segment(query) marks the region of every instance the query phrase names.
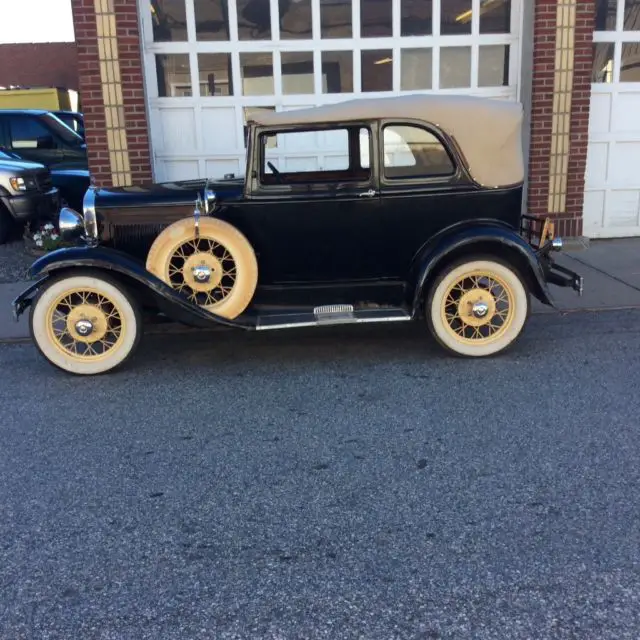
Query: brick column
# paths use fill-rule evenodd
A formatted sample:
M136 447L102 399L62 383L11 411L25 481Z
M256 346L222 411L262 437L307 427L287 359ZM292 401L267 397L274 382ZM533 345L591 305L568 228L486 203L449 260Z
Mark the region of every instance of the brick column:
M84 114L90 173L98 186L123 185L151 181L151 161L142 69L136 0L71 0L78 53L79 89Z
M586 167L592 60L592 42L595 23L595 0L536 0L535 6L531 132L529 172L528 207L531 213L542 216L548 215L556 219L557 231L562 236L579 236L582 232L582 216L584 196L584 176Z

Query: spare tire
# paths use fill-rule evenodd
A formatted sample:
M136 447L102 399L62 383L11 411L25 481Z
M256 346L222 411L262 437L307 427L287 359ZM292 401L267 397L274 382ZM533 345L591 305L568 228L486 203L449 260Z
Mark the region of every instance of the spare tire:
M146 269L176 290L184 294L194 303L224 318L233 319L242 313L251 302L257 285L258 269L255 253L247 238L232 225L218 218L200 218L198 238L193 218L186 218L173 223L161 232L151 246L146 262Z

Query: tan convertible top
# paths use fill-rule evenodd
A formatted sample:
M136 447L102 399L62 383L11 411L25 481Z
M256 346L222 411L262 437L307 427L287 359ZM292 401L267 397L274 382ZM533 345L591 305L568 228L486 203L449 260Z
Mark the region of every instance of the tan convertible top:
M258 111L251 120L257 124L267 126L316 124L387 118L409 118L422 120L435 125L455 139L465 157L470 174L479 185L490 187L503 187L521 183L524 179L524 166L521 130L524 111L520 103L504 100L466 96L432 95L406 95L371 99L363 98L315 107L282 112Z

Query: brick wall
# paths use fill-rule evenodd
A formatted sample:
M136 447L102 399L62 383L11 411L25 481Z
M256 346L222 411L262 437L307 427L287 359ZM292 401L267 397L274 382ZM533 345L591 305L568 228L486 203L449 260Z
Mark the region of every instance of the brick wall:
M532 95L531 134L528 200L528 210L537 215L548 215L549 175L549 162L551 151L556 39L556 20L557 0L536 0L535 9L533 58L534 62ZM595 16L595 0L578 0L575 36L574 70L569 153L569 174L567 188L566 212L552 214L557 220L557 232L564 236L577 236L582 234L582 215L584 195L584 178L587 154L589 110L591 87L592 45Z
M78 90L78 73L76 44L71 42L47 43L0 44L0 86L18 85L28 87L55 87Z
M72 0L72 5L78 57L78 68L80 79L80 92L83 104L90 171L97 186L109 186L112 182L112 178L98 52L97 32L94 0ZM145 107L136 0L114 0L124 108L132 183L139 184L151 181L151 165L147 118Z

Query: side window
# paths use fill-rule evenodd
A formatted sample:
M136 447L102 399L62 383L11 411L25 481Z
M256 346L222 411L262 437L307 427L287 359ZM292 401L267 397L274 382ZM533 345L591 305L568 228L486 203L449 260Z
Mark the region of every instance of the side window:
M454 165L448 153L438 138L430 132L420 127L409 125L389 125L384 127L383 133L384 149L384 174L386 178L393 179L425 178L452 175L455 171Z
M16 117L10 119L10 133L13 149L19 149L54 148L55 144L51 133L37 118L21 117Z
M261 147L264 160L261 175L261 182L266 185L296 183L361 181L370 179L370 172L368 166L363 166L361 146L364 142L367 146L365 153L368 158L368 130L357 127L316 130L261 134ZM366 132L367 136L363 138L362 131Z

